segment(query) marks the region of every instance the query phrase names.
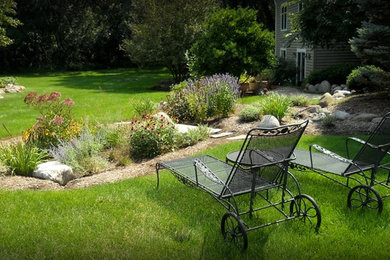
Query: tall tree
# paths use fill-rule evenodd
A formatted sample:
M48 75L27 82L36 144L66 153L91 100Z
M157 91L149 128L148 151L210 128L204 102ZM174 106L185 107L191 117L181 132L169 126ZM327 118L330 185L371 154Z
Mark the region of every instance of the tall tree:
M174 1L168 0L133 0L132 20L128 22L132 33L131 38L123 41L122 47L129 55L132 61L142 65L147 64L158 64L166 66L170 71L175 81L181 81L186 77L188 70L187 71L185 52L190 48L201 32L201 25L210 12L218 6L217 1L211 0L178 0Z
M9 38L6 33L6 27L15 27L20 24L19 20L12 17L12 16L16 14L16 3L12 0L0 0L0 47L4 47L11 44L13 40Z
M367 19L357 31L357 36L353 38L349 41L351 45L351 50L366 63L375 64L381 66L390 71L390 1L386 0L360 0L358 1L360 9L365 11Z

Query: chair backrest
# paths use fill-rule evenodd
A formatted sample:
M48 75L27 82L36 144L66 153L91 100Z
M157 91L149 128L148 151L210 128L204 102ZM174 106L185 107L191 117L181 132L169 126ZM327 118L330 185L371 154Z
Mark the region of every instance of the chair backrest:
M274 128L254 128L249 131L239 153L237 162L236 161L227 181L227 186L235 193L241 191L235 190L239 187L239 189L250 189L253 181L247 177L252 175L244 166L257 165L267 165L274 164L273 166L265 167L261 170L261 178L275 183L280 176L281 166L274 163L275 162L280 162L286 159L290 158L306 127L308 123L307 119L306 121L296 124L282 126ZM221 194L227 194L228 190L224 189Z
M360 149L353 159L353 162L359 165L373 165L377 166L386 155L390 148L390 111L382 119L376 127L371 133L365 144ZM356 166L351 165L347 168L346 172L351 171L356 169ZM381 145L384 145L384 147L380 149L374 148Z

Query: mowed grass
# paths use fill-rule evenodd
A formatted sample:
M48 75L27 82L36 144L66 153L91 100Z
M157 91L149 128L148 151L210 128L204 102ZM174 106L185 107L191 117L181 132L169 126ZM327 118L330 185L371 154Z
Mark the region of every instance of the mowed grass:
M38 113L33 109L25 105L23 100L28 92L36 92L40 94L56 91L61 92L64 98L71 98L75 101L74 112L76 117L81 120L96 120L102 123L107 123L130 119L134 113L131 107L131 99L135 100L148 98L156 102L166 99L167 92L155 91L151 89L159 80L171 78L168 70L162 69L139 70L137 69L116 69L110 70L71 72L37 73L15 75L19 84L27 87L26 91L16 94L5 94L4 99L0 100L0 138L4 138L9 136L7 132L2 125L3 124L8 128L12 135L20 135L34 123Z
M7 259L86 259L119 259L123 258L140 259L353 259L387 259L390 255L387 246L390 239L390 202L385 200L384 209L381 215L369 210L349 210L346 206L347 189L337 185L314 173L295 172L304 192L314 197L322 210L322 225L318 234L296 221L292 221L249 232L249 248L245 253L241 253L230 244L223 241L220 231L220 222L225 210L210 195L195 189L189 188L179 182L166 171L162 171L160 190L155 190L156 180L155 174L86 189L63 191L0 191L1 200L0 227L0 259ZM308 145L314 142L340 152L344 150L344 137L316 137L304 136L298 146L307 149ZM223 159L229 151L239 149L241 142L234 142L201 152ZM270 209L256 214L253 221L259 223L264 223L280 217L274 210Z

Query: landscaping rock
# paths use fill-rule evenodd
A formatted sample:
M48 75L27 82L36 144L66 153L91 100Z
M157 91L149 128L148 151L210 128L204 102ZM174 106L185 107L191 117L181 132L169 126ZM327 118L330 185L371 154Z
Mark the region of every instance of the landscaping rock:
M271 115L265 115L258 126L258 127L265 128L273 128L281 126L277 118Z
M377 118L377 115L376 114L368 113L362 113L360 114L359 114L353 117L352 120L357 121L371 122L374 118Z
M345 111L340 110L336 110L333 114L333 117L338 120L344 120L350 117L350 114Z
M64 185L70 181L76 178L76 175L73 174L73 172L72 168L57 161L51 161L49 162L43 163L38 165L37 169L33 172L33 177L50 180L59 183L60 185Z
M343 90L341 86L337 86L333 88L332 87L332 92L333 94L337 92L335 91Z
M345 84L341 84L340 86L342 89L343 90L349 90L349 87Z
M326 93L331 91L331 86L329 82L325 80L321 82L318 88L318 91L322 93Z
M352 94L351 91L347 90L337 90L333 93L337 94L340 93L344 95L344 96L348 96Z
M220 138L228 136L233 134L233 132L224 132L222 133L211 135L212 138Z
M162 118L160 119L165 118L163 119L170 123L173 124L174 124L173 120L171 119L169 115L164 112L159 112L154 115L152 116L157 119L158 119Z
M321 98L319 104L322 108L324 107L328 107L329 105L333 104L335 100L330 93L325 93Z
M319 113L321 109L321 106L317 105L313 106L312 106L307 109L308 112L311 113Z
M333 98L337 99L341 99L346 97L345 96L343 93L339 92L338 92L334 94L333 93Z
M4 92L7 93L18 93L23 91L24 89L25 91L25 87L17 85L12 84L9 84L4 88Z
M319 121L326 117L326 114L322 112L320 113L313 113L311 116L311 120L314 121Z
M318 91L318 87L315 87L318 85L313 86L315 85L310 85L307 87L307 91L311 93L319 92Z

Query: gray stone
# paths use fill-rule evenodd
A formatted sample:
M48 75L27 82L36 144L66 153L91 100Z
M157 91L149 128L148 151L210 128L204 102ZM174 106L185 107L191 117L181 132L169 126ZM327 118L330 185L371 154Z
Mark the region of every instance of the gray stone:
M330 110L327 108L322 108L320 112L323 113L327 114L325 115L331 114Z
M370 122L375 118L377 118L377 115L376 114L368 113L363 113L359 114L353 117L353 120L357 121L361 121Z
M318 87L315 87L318 85L313 86L315 85L310 85L307 87L307 91L311 93L314 93L318 91Z
M51 162L46 162L38 165L37 169L33 172L33 177L50 180L59 183L60 185L64 185L70 181L76 178L76 175L73 174L73 172L72 168L57 161L49 161Z
M341 99L346 97L345 96L343 93L339 92L338 92L334 94L333 93L333 98L337 99Z
M265 128L273 128L281 126L277 118L271 115L265 115L258 126L258 127Z
M233 132L224 132L222 133L211 135L212 138L219 138L228 136L233 134Z
M348 96L352 94L351 91L345 90L337 90L334 92L335 94L340 93L344 95L344 96Z
M231 137L225 138L228 140L245 140L245 139L247 135L240 135L238 136Z
M336 86L336 87L332 89L332 92L333 94L337 92L336 91L342 90L342 87L340 86Z
M170 123L173 124L174 124L173 120L171 119L169 115L164 112L159 112L154 115L152 116L157 119L165 120Z
M339 86L343 89L341 90L349 90L348 86L345 84L343 84Z
M330 92L331 90L331 86L329 82L325 80L321 82L318 88L318 91L322 93Z
M326 117L326 114L322 112L320 113L316 113L312 114L311 119L312 117L312 121L319 121Z
M340 110L336 110L333 114L333 117L338 120L345 120L350 117L350 114L345 111Z
M321 98L319 102L319 104L322 108L327 107L332 104L333 104L335 100L330 93L325 93Z
M317 105L313 106L312 106L307 109L308 112L311 113L319 113L321 109L321 106Z

